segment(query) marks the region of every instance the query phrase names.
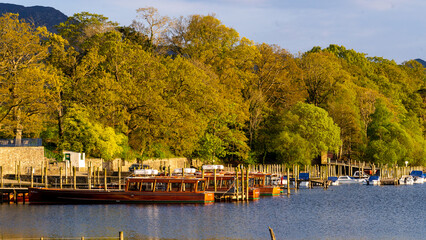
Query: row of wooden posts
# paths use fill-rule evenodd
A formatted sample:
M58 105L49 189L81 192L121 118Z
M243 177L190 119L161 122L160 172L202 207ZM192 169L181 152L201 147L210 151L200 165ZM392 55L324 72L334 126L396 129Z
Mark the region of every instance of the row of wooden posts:
M379 168L382 178L398 178L404 175L408 175L413 170L423 170L423 167L400 167L396 166L380 165L376 168L375 164L369 165L361 161L357 164L347 166L340 164L313 165L315 166L304 165L304 172L310 172L310 178L318 178L324 180L328 179L329 176L336 176L347 175L352 176L353 168L357 168L361 173L366 169L371 169L373 173ZM245 168L245 174L244 171L244 167L241 165L234 169L231 165L226 165L225 170L230 171L234 171L241 176L247 176L251 169L255 172L262 172L274 174L278 176L290 176L290 168L283 164L273 164L269 165L251 165ZM93 178L95 184L101 185L101 173L103 170L103 184L105 189L107 189L107 169L102 170L98 167L94 167L89 163L87 170L87 183L90 190ZM47 188L48 184L48 168L42 165L41 177L41 181ZM15 180L17 180L19 185L21 179L20 162L16 164L15 173ZM76 174L77 170L75 167L70 168L73 181L73 189L77 188ZM292 176L298 178L300 172L301 172L299 165L292 165ZM245 196L244 192L247 193L247 184L246 180L239 183L237 180L236 185L243 188L241 196ZM118 168L118 186L121 190L121 179L122 169L120 165ZM63 168L60 166L59 171L60 179L59 183L61 189L63 182ZM3 188L4 184L2 166L0 166L0 187ZM33 187L34 181L34 168L30 167L31 181L31 187ZM166 174L171 175L171 171L170 166L165 169ZM65 184L68 184L67 168L65 171ZM245 179L244 177L240 179Z

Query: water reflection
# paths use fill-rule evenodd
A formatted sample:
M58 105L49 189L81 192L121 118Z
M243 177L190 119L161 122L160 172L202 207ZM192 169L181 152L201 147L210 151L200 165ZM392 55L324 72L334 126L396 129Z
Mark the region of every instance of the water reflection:
M426 184L409 186L373 186L351 185L334 186L326 191L320 188L300 190L290 196L264 197L258 201L246 203L218 203L211 205L75 205L0 205L0 238L57 237L65 238L76 237L117 237L119 231L123 231L126 239L269 239L268 225L273 228L277 239L423 239L426 234L426 204L424 200L426 193Z

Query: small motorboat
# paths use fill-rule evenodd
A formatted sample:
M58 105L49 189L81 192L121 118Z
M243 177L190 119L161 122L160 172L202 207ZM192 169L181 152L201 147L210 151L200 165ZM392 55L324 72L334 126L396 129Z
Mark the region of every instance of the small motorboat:
M362 183L365 185L380 185L380 176L371 176Z
M423 184L424 182L424 180L423 171L412 171L410 174L413 178L415 184Z
M365 179L361 178L355 178L348 176L339 176L337 180L336 181L340 184L360 184L366 181Z
M403 175L399 180L399 184L402 185L413 185L414 183L414 178L410 175Z
M338 178L338 177L327 177L329 178L327 179L331 181L331 185L334 186L340 185L339 184L338 180L337 182Z

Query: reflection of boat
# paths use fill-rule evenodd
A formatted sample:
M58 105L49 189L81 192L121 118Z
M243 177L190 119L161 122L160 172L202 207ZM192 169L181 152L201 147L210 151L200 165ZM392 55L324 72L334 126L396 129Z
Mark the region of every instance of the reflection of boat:
M420 184L424 183L424 180L423 171L413 171L409 174L413 177L414 181L414 183Z
M362 183L366 180L361 178L359 179L348 176L339 176L337 180L335 180L339 183L337 184L349 184Z
M403 175L399 180L399 184L402 185L413 185L414 183L414 178L410 175Z
M128 177L126 182L126 186L125 190L119 190L83 189L60 189L38 188L29 188L29 199L30 203L46 204L71 203L75 204L82 203L210 203L214 202L214 193L205 191L205 179L197 178L173 177Z
M365 185L380 185L380 176L370 176L370 177L362 183Z

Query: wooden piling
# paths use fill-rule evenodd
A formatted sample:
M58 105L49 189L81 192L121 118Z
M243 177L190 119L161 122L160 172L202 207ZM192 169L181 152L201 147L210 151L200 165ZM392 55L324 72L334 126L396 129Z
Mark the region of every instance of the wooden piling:
M242 165L240 169L241 171L241 180L242 192L241 190L242 201L246 200L245 199L245 182L244 178L245 178L243 166Z
M239 175L238 177L239 173L238 168L239 167L235 168L236 178L235 182L235 186L236 192L235 190L236 196L237 201L239 201Z
M216 167L214 170L214 191L217 192L217 178L216 174L217 172Z
M287 195L290 195L290 170L291 169L287 168Z
M63 180L62 167L60 167L59 170L60 176L59 180L60 184L60 189L64 188L63 187Z
M270 226L269 229L271 240L276 240L275 235L272 228Z
M92 176L91 166L89 166L88 169L88 174L87 172L88 176L87 178L88 186L89 191L91 188L91 174Z
M21 178L21 161L18 161L17 170L17 176L18 184L20 184Z
M3 172L3 168L4 167L0 166L0 187L3 188L4 187ZM1 197L3 197L2 195Z
M118 189L121 190L121 172L122 170L121 161L120 159L120 164L118 168L118 185L119 185Z
M107 191L107 170L105 167L104 172L104 190Z
M73 189L76 189L76 168L74 165L72 169L73 173Z
M250 166L248 166L246 170L246 192L247 196L246 200L249 201L249 178Z
M120 231L119 234L119 240L124 240L124 236L122 231Z
M47 169L47 165L44 169L45 173L44 175L45 177L45 188L48 188L48 178Z
M31 171L30 176L31 174L30 185L32 188L34 185L34 169L32 166L30 170Z
M42 161L41 164L41 180L43 184L44 182L44 161Z

